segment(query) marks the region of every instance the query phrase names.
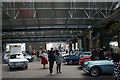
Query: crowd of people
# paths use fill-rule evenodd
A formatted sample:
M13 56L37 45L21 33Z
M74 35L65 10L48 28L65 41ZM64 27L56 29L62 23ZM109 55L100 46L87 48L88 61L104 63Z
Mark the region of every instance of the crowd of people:
M36 54L35 54L33 50L32 55L36 55L37 58L37 60L40 60L40 62L43 66L44 70L46 68L46 64L49 64L49 71L51 75L52 75L54 71L53 70L54 63L56 62L56 69L57 73L62 73L61 70L62 56L62 55L59 50L55 49L55 51L52 47L51 50L48 51L44 50L41 48L40 51L36 51ZM112 47L109 51L104 48L101 48L91 49L92 54L91 56L91 60L107 60L105 59L113 60L114 64L115 64L113 76L114 76L114 80L120 80L120 49L119 47L115 49L112 49ZM81 49L80 50L81 52Z
M57 72L55 73L62 73L61 68L61 64L63 60L62 59L62 55L60 51L56 49L55 50L52 48L50 48L52 49L47 51L41 48L40 47L40 51L37 51L33 50L32 52L32 56L33 54L35 58L35 54L36 55L38 62L39 60L42 65L43 65L43 69L46 69L46 64L49 64L49 69L50 75L53 75L54 72L53 71L54 64L56 61L56 70Z

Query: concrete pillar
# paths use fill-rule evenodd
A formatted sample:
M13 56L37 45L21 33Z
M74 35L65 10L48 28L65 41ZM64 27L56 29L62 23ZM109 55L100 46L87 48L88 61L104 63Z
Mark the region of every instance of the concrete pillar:
M6 44L4 43L2 43L2 52L6 52Z
M78 42L76 42L75 45L75 50L78 50Z
M76 42L74 42L74 50L76 50Z
M92 35L92 31L89 31L89 48L93 48L93 44Z
M87 47L88 45L86 44L88 42L86 41L86 37L85 38L83 38L83 45L85 46L83 47L85 52L87 50ZM87 45L87 46L86 45Z
M80 39L77 40L78 44L78 48L79 50L82 46L82 40Z
M118 47L120 47L120 29L118 32Z
M72 51L72 42L69 42L69 51Z

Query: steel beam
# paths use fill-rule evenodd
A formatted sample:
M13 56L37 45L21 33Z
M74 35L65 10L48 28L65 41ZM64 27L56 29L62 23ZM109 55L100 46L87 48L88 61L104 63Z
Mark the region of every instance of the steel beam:
M81 10L99 10L99 8L53 8L54 9L57 10L66 10L70 9ZM37 8L35 9L46 10L52 10L52 9L52 8ZM29 8L20 8L22 10L27 10L31 8ZM109 10L111 9L101 8L101 10ZM2 9L5 10L12 10L14 9L9 8L7 9ZM19 10L19 8L16 8L13 10ZM34 9L36 8L32 8L30 9Z
M68 17L64 18L54 18L50 17L52 18L34 18L35 19L44 20L49 20L53 19L62 20L66 20L66 19L70 20L71 18L66 18ZM72 18L74 20L84 20L84 19L88 20L89 19L87 18ZM94 19L92 20L96 19L94 20L100 20L105 18L89 18L90 19ZM32 20L34 19L33 18L23 18L23 20ZM19 19L15 19L18 20L22 20L20 17ZM13 19L6 19L7 20L15 20ZM4 20L5 20L5 19L4 19Z
M56 31L63 30L77 30L81 31L82 29L82 31L88 28L79 28L81 27L77 28L71 27L73 28L47 28L35 29L12 29L14 30L6 29L1 31L4 32L9 32L14 31L12 32L17 31L27 31L25 32L32 31L41 31L44 30L42 31L51 30L58 30Z

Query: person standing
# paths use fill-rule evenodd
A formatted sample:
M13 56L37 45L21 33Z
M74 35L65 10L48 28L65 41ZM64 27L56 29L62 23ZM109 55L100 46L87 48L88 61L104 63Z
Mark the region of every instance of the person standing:
M62 57L62 56L57 49L55 52L55 58L57 66L56 68L57 72L58 73L62 73L61 70Z
M120 80L120 48L117 48L115 52L114 53L112 49L111 53L112 51L112 57L114 64L115 65L113 74L114 80Z
M99 60L105 60L105 57L103 49L100 49L99 54Z
M39 62L39 53L40 55L39 51L36 52L37 59Z
M48 65L48 58L47 60L48 56L45 52L46 51L42 50L41 59L41 64L43 64L43 69L47 68L45 66L47 63Z
M50 74L53 74L53 67L55 59L55 57L54 52L52 47L51 50L52 51L48 51L48 55L49 67Z
M92 51L91 60L99 60L99 54L98 49L95 49Z

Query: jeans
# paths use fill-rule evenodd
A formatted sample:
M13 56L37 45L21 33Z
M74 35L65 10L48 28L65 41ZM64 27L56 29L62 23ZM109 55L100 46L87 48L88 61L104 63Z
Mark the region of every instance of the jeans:
M53 68L54 62L49 62L49 69L50 73L53 73Z

